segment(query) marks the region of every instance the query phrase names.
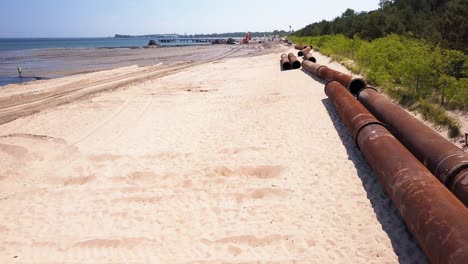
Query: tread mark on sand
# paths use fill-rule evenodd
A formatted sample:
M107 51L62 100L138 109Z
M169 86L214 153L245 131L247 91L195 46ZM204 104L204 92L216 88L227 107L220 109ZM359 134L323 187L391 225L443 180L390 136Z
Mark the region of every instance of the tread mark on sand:
M121 113L124 109L128 107L129 101L127 98L126 101L118 108L114 111L105 119L92 128L81 137L73 142L72 145L74 145L84 140L90 136L103 126L112 120Z

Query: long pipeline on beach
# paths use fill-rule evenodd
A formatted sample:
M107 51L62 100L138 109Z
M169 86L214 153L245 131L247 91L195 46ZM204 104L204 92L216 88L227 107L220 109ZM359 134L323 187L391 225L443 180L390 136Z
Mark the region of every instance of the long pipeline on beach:
M465 263L468 258L468 209L433 176L368 110L347 91L343 85L336 81L331 81L325 87L325 91L345 125L352 135L364 156L377 175L379 180L397 208L409 229L416 239L431 263Z
M393 135L417 158L451 191L468 207L468 154L447 140L404 110L371 87L368 87L354 94L358 99L379 121L383 122Z
M303 60L302 67L311 73L329 82L332 81L337 81L350 90L355 91L355 90L359 91L363 89L367 86L366 82L360 78L354 78L351 76L329 68L326 66L320 65L311 61Z

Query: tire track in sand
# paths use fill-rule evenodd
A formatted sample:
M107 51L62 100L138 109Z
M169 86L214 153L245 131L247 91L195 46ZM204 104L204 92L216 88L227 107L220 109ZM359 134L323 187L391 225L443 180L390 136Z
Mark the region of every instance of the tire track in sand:
M35 109L34 105L34 101L32 107L29 103L23 108L27 109L22 111L16 111L17 107L14 107L15 111L7 112L7 114L1 112L2 108L0 104L0 125L4 123L10 122L24 116L29 116L51 107L75 101L81 98L96 94L100 92L114 90L136 82L143 82L151 78L157 78L167 76L189 68L206 64L222 59L239 51L239 47L221 55L216 56L206 61L190 64L178 65L153 73L148 76L148 72L155 71L152 69L141 72L135 77L129 80L125 78L110 86L100 87L94 87L89 91L80 91L83 89L75 89L79 92L77 94L71 93L71 96L66 96L70 93L66 92L65 96L62 94L58 94L51 99L51 102L47 101ZM127 109L130 105L130 101L127 100L124 104L109 115L106 119L89 130L71 144L67 143L58 151L64 153L72 146L79 143L95 134L99 130L108 125ZM59 174L71 166L79 157L71 157L71 159L67 160L63 166L54 173ZM154 96L150 96L145 106L138 116L138 120L144 117L152 102ZM141 162L136 159L131 159L143 170L145 166ZM47 175L53 171L51 170L46 172L42 175ZM21 104L19 109L22 109ZM198 167L196 170L200 170ZM118 132L122 133L123 131Z
M205 61L172 66L160 70L155 72L154 68L146 69L136 72L115 77L111 79L107 79L86 85L84 87L71 85L66 91L60 91L57 89L51 93L47 92L41 95L43 96L35 95L26 96L21 99L20 95L15 95L11 96L10 100L7 98L1 101L0 106L0 125L6 123L13 121L19 118L37 113L43 110L61 105L94 95L101 92L110 91L124 87L135 83L147 81L148 79L159 78L179 72L189 68L217 61L234 54L241 48L236 48L221 55L215 56ZM65 89L59 85L59 88ZM17 102L15 99L19 99Z

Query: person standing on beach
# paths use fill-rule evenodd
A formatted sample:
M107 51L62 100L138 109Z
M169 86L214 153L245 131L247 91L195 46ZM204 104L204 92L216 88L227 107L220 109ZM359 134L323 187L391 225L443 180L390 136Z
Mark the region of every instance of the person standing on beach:
M22 69L19 65L17 68L18 74L18 78L22 78Z

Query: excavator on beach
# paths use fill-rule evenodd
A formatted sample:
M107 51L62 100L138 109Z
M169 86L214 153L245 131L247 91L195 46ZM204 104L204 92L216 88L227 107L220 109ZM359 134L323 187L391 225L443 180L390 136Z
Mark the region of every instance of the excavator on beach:
M245 37L246 38L242 39L241 43L244 44L248 44L251 39L251 33L249 32L247 32Z

